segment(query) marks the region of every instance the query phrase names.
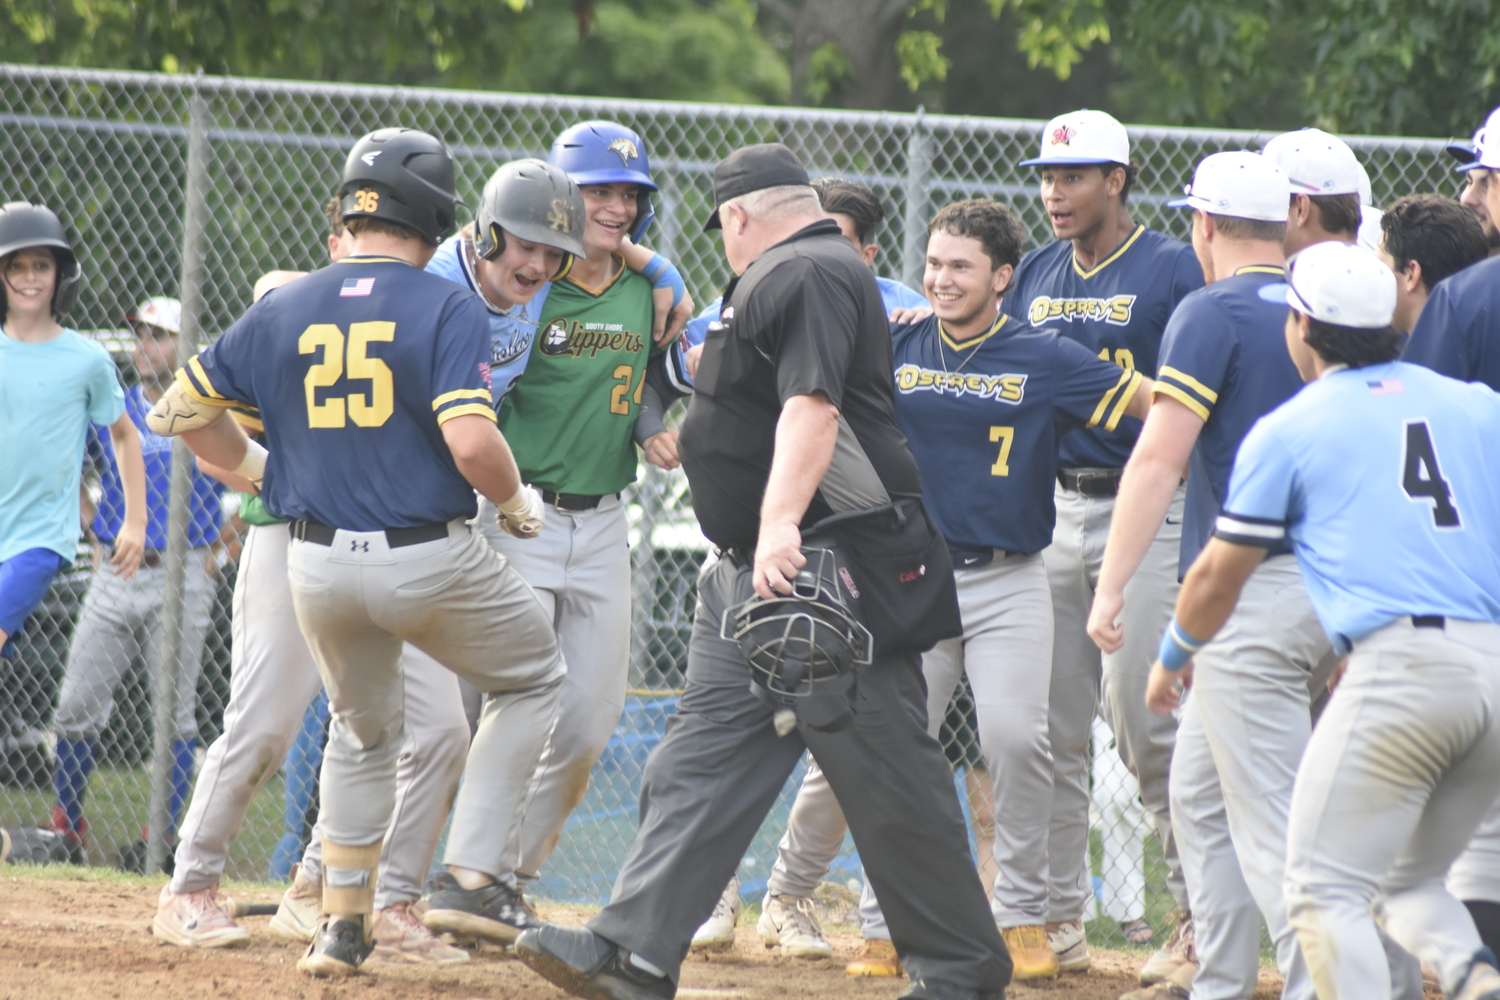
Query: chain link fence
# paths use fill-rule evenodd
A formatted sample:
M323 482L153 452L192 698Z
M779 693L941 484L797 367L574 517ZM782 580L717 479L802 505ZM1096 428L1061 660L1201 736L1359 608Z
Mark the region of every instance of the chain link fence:
M747 142L782 141L798 151L814 175L842 176L874 188L888 208L876 270L919 288L927 220L940 205L985 195L1011 202L1039 246L1051 239L1031 172L1014 166L1038 145L1039 122L483 94L0 66L0 199L45 202L71 227L86 283L70 322L114 349L127 384L134 380L133 337L121 319L137 302L157 294L185 302L182 355L211 340L247 307L255 278L272 269L312 270L326 262L323 209L354 139L378 127L402 124L443 136L458 158L460 195L472 207L492 170L517 156L545 156L556 133L579 121L603 117L629 125L644 136L660 192L649 244L679 264L698 303L713 300L729 274L716 237L701 230L711 203L711 170L718 159ZM27 628L15 661L0 661L0 824L47 823L57 800L53 777L78 736L98 736L84 810L90 824L87 862L143 864L142 826L168 819L174 754L172 733L174 678L152 682L152 644L166 641L168 674L198 673L193 712L199 753L216 736L228 694L229 599L234 577L234 543L194 546L187 515L185 465L180 459L173 504L179 524L142 578L157 591L107 653L120 677L99 733L58 733L59 690L77 680L90 621L124 614L104 604L109 582L89 538ZM631 500L634 618L630 705L539 887L545 897L596 901L606 896L634 832L640 768L660 735L681 680L698 568L707 553L681 475L644 466ZM1093 861L1105 942L1120 922L1146 917L1158 925L1170 907L1158 842L1101 726L1096 732ZM1258 148L1270 134L1138 127L1129 131L1143 171L1131 207L1146 224L1187 239L1188 217L1164 208L1204 155L1225 149ZM231 878L286 877L309 804L305 764L289 766L263 790L229 859ZM1439 140L1350 138L1371 176L1377 204L1408 193L1458 191ZM969 698L961 689L945 726L959 791L981 840L990 818ZM800 770L740 869L748 899L764 886ZM848 842L829 880L857 884L858 863ZM298 760L317 760L316 725L312 725ZM91 456L92 498L100 501L99 456ZM153 864L167 848L153 837Z

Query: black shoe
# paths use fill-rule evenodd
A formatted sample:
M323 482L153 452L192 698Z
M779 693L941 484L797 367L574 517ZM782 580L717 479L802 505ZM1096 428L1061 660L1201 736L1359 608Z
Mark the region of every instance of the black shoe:
M363 921L324 917L308 950L296 965L299 970L320 977L340 978L356 974L361 964L373 952L373 944L365 938Z
M677 987L670 977L653 975L632 965L626 950L584 927L545 924L526 931L516 940L515 951L518 958L544 978L572 994L587 1000L673 1000Z
M521 892L513 886L497 882L472 890L464 889L449 872L442 872L429 881L426 898L427 910L423 918L425 926L435 933L449 933L461 938L478 938L505 945L512 944L523 931L544 925L536 913L525 901Z
M941 980L916 979L912 981L909 987L899 996L897 1000L1005 1000L1005 989L985 990L962 986Z

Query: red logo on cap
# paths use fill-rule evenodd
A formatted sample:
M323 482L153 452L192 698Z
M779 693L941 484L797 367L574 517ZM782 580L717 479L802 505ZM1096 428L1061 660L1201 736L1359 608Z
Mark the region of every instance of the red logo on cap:
M1070 145L1070 141L1077 133L1077 129L1064 125L1058 127L1052 132L1051 139L1051 145L1055 146L1060 145Z

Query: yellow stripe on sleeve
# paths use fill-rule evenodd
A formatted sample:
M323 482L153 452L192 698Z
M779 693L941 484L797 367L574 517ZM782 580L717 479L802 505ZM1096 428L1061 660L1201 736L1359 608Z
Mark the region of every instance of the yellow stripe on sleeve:
M1206 423L1211 413L1202 403L1183 390L1169 383L1159 380L1154 383L1153 395L1165 395L1181 403Z
M1197 393L1210 404L1216 404L1218 397L1216 392L1210 389L1191 376L1173 367L1164 365L1159 368L1158 379L1169 378L1179 383L1192 391Z
M498 422L498 417L490 405L475 403L455 406L445 410L438 414L436 419L439 425L454 417L461 415L476 414L488 417L491 421Z
M188 360L187 367L194 380L201 388L200 392L213 399L223 400L227 398L214 389L211 381L204 370L198 357L196 356Z
M235 401L216 396L207 396L203 394L188 373L186 367L178 370L174 378L177 384L181 386L187 396L200 403L213 407L230 408L236 405Z
M1094 428L1099 424L1116 392L1123 386L1128 383L1133 373L1130 369L1122 370L1119 379L1114 386L1103 395L1089 420L1085 425L1085 428Z
M462 389L445 393L434 399L432 404L434 412L449 402L461 399L481 399L492 402L492 397L490 391L486 389Z
M1144 376L1138 371L1132 371L1130 381L1120 393L1117 401L1105 426L1105 430L1114 431L1130 402L1144 381Z

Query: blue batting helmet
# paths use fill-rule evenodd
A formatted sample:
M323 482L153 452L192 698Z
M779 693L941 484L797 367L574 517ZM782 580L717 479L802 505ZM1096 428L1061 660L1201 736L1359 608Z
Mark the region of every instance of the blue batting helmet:
M654 216L650 193L659 188L650 178L650 166L644 141L635 131L617 123L602 121L589 121L570 127L557 137L549 155L549 161L563 170L579 186L624 182L638 185L637 214L630 237L638 241Z

